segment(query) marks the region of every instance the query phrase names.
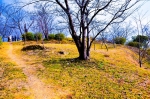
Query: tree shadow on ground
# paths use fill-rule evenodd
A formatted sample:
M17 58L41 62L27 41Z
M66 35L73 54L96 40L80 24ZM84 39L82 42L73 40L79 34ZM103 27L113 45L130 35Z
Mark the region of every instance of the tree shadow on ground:
M54 59L43 61L44 66L53 65L58 64L65 68L66 67L77 67L81 66L79 67L91 68L92 67L93 68L98 66L99 63L100 62L94 59L87 60L85 61L86 60L81 60L78 58L68 58L66 59Z

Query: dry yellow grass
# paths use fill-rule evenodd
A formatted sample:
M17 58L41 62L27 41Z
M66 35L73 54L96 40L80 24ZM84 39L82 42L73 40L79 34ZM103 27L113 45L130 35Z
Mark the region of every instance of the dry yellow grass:
M26 77L23 73L21 68L18 68L16 62L12 61L10 57L8 57L8 53L10 45L9 43L3 43L3 44L0 48L1 48L0 51L0 69L2 70L0 74L1 74L0 81L0 98L3 99L18 99L29 98L29 94L27 93L26 82Z
M19 57L23 58L27 63L36 67L36 71L35 73L42 81L48 85L52 85L59 89L66 90L70 91L68 95L61 98L71 97L74 99L98 99L102 98L111 99L120 99L124 98L137 99L137 98L142 99L150 99L150 76L149 65L147 62L141 69L138 65L137 58L139 57L135 53L123 46L117 46L117 48L113 48L113 46L109 44L109 52L103 47L101 49L100 44L96 44L96 49L91 48L91 60L83 61L76 59L78 57L78 53L76 48L74 44L52 44L50 43L44 44L46 48L45 50L34 50L22 52L21 49L23 46L21 42L19 43L14 43L13 46L15 48L14 53ZM35 42L28 42L27 45L36 44ZM60 50L66 53L64 54L59 54Z

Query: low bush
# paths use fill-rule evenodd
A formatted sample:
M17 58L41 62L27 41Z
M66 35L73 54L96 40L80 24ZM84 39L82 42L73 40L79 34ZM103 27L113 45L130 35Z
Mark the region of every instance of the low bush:
M49 40L55 39L55 34L49 34L48 37Z
M139 39L141 43L144 43L148 41L148 36L138 35L134 38L133 39L134 42L139 42Z
M126 45L139 48L139 42L134 42L132 41L130 42ZM140 45L141 47L141 44Z
M37 40L42 40L42 33L35 33L34 35L34 39Z
M59 33L55 35L55 39L58 40L63 41L61 40L65 39L65 35L63 33Z
M126 41L126 39L122 37L116 37L114 40L114 41L116 44L120 44L124 45L124 44Z
M26 40L29 41L30 41L34 40L34 36L33 33L29 32L27 33L26 33L22 35L22 39L25 40L25 36L26 36Z

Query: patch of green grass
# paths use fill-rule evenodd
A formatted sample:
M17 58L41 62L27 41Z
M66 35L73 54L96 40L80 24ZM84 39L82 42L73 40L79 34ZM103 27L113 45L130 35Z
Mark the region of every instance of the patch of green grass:
M4 74L3 73L4 78L8 77L8 80L17 79L21 78L23 80L24 79L25 81L26 77L23 73L21 69L17 68L9 67L8 62L5 67ZM10 64L11 64L11 63L10 62Z
M136 75L137 71L137 70L124 69L122 68L118 69L114 67L104 63L101 61L99 62L95 60L89 61L82 61L75 59L56 59L58 60L54 60L44 61L43 63L46 68L45 70L39 72L39 77L44 80L45 78L45 82L50 83L57 84L55 85L60 85L65 88L68 89L68 88L72 90L72 94L73 98L84 98L88 99L95 98L141 98L148 98L148 94L149 94L148 88L145 89L147 90L142 90L143 87L139 86L139 83L144 80L142 80L143 74L143 72L140 72L142 76L138 75ZM149 78L150 76L148 73L147 77ZM147 87L150 86L150 85L147 85Z
M105 64L101 61L100 61L98 66L101 70L103 68Z

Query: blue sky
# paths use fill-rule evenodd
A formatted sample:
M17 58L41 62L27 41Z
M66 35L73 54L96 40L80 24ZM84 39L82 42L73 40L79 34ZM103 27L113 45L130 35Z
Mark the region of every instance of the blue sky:
M145 13L147 14L143 17L145 17L145 19L141 21L144 23L148 23L146 22L150 21L150 1L147 1L141 8L138 12L142 15L145 14ZM8 4L12 4L16 1L28 2L33 0L0 0L0 4L3 3ZM128 19L132 21L133 21L133 17L136 17L136 13L135 13ZM31 9L29 10L33 9L33 6L28 6L28 9L26 10ZM147 12L148 13L146 13L146 12ZM127 21L128 21L128 20L127 19ZM135 23L135 22L134 21L134 23ZM134 24L133 23L133 25L134 25Z
M12 3L16 0L0 0L0 2L7 3Z
M147 0L147 2L141 7L141 9L137 12L140 13L141 16L144 15L145 18L144 20L142 20L145 23L147 22L150 21L150 1ZM15 1L20 1L20 2L28 2L33 0L0 0L0 3L4 2L2 3L11 4L11 3L14 3ZM133 20L133 17L136 17L137 16L137 13L134 13L134 14L133 13L131 17L129 17L129 20ZM33 6L28 6L28 9L32 10L31 9L34 9ZM142 2L141 2L142 5ZM26 9L26 8L25 9ZM146 14L145 13L146 13ZM145 14L145 15L144 15Z
M149 15L150 17L150 1L147 1L142 7L140 11L143 12L145 12L146 13L147 11L147 15L150 19Z
M150 1L147 1L142 7L140 11L138 11L143 13L147 12L147 15L149 18L150 14L150 9L149 11L150 5ZM24 2L33 1L31 0L0 0L0 3L3 3L1 2L8 4L12 3L16 1L20 1Z

